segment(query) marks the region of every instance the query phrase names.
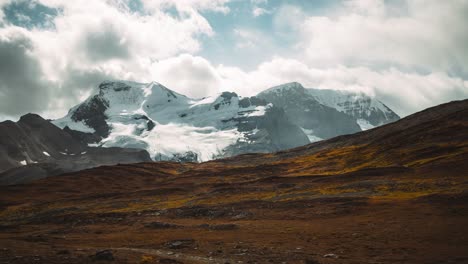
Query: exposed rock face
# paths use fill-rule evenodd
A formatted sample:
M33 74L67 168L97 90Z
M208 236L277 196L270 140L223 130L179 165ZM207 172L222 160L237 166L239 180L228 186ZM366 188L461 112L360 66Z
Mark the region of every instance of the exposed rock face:
M275 107L270 107L265 112L264 116L260 117L251 116L236 119L239 131L247 131L245 134L244 140L240 140L234 144L226 148L222 156L232 156L247 153L265 153L292 148L308 144L309 141L305 133L296 125L290 122L283 109Z
M313 96L316 100L322 104L336 109L341 112L353 117L358 120L363 120L373 126L378 126L397 121L401 118L388 107L381 102L362 93L356 93L344 91L311 89L307 89L309 94Z
M259 97L267 101L272 102L275 106L283 108L290 121L305 129L312 130L315 136L323 139L345 134L355 133L361 130L354 118L333 108L321 104L313 97L309 94L307 90L298 83L290 83L292 84L282 86L268 90L259 94Z
M150 161L149 155L145 150L137 149L107 148L101 148L89 147L77 140L70 134L54 125L36 114L28 114L21 117L18 122L7 121L0 123L0 184L13 184L25 182L53 175L57 175L64 172L75 171L87 168L103 165L112 165L120 163L133 163L137 162ZM71 131L74 133L80 133L76 131Z
M80 143L73 139L73 137L36 114L28 114L21 117L18 122L7 121L0 123L0 171L16 167L34 163L50 162L63 151L68 151L71 153L79 153L85 150L86 146L81 145Z
M70 109L66 116L51 123L34 114L25 115L17 123L9 121L0 123L0 171L21 167L3 173L3 183L15 183L95 166L155 160L170 160L180 162L196 162L248 153L268 153L298 147L313 142L345 134L349 134L398 120L398 116L381 102L363 94L329 90L306 89L300 83L290 83L271 88L253 97L242 97L232 92L223 92L216 96L199 99L194 99L177 93L158 83L140 83L124 81L108 81L100 84L96 93L80 104Z
M90 98L82 104L77 107L73 112L71 116L71 120L75 122L81 121L89 127L95 128L95 134L103 138L107 137L109 134L109 127L106 122L107 116L105 115L105 111L109 105L108 106L109 102L104 99L101 96L97 95Z
M85 144L89 144L98 142L103 138L100 136L96 133L89 133L70 129L67 125L63 129L66 133L70 134L72 137L80 142Z
M194 152L190 151L187 152L182 154L173 154L173 156L170 160L183 163L188 162L197 162L198 160L198 154Z
M276 106L284 109L290 121L304 129L310 140L315 141L322 139L326 139L340 135L349 134L368 129L395 121L399 119L398 115L396 114L381 102L362 93L355 93L343 91L311 89L306 89L300 83L293 82L268 89L257 96L272 103Z
M247 97L243 98L232 92L224 92L216 96L199 99L193 99L177 93L157 83L144 84L129 82L105 82L100 85L98 94L91 97L81 104L71 109L64 118L54 121L56 125L77 131L71 133L81 141L107 147L111 146L141 148L148 150L154 160L170 160L182 162L204 161L219 157L224 157L249 152L270 152L298 146L309 143L307 136L299 127L289 121L283 110L276 108L265 100L257 97Z
M177 93L158 83L153 82L147 84L123 81L101 83L97 93L81 104L72 108L66 116L53 122L64 129L81 142L107 147L126 147L146 149L154 160L195 161L205 161L216 158L254 152L272 152L292 148L335 136L354 133L396 120L398 116L380 102L362 94L325 90L306 89L298 83L290 83L271 88L253 97L242 97L232 92L223 92L216 96L199 99L194 99Z

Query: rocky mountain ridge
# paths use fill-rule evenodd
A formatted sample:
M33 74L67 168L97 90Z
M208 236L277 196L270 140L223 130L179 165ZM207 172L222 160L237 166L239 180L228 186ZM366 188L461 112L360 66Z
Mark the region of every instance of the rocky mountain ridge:
M232 92L224 92L217 95L200 99L194 99L175 92L157 82L143 83L124 81L107 81L100 84L97 92L82 103L72 108L66 116L52 122L81 141L93 146L142 148L148 151L154 160L170 160L203 161L246 153L259 152L273 152L299 146L340 135L353 133L398 120L398 116L381 102L363 94L328 90L306 89L301 84L294 82L271 88L251 97L242 97Z
M28 114L21 117L18 122L6 121L0 123L0 185L5 184L12 184L24 182L59 174L104 165L114 165L120 163L131 163L147 161L152 161L145 150L128 148L106 148L90 147L78 141L70 134L54 125L50 122L35 114Z

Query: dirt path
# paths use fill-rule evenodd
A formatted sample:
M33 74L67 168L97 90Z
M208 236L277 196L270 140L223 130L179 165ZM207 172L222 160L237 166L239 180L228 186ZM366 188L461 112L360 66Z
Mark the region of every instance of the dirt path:
M160 257L173 259L182 261L186 261L192 263L213 263L218 264L218 263L222 264L227 263L238 263L234 260L230 259L225 259L209 257L206 257L191 255L164 250L155 249L135 248L111 248L112 250L119 251L129 251L138 252L150 255L154 255Z

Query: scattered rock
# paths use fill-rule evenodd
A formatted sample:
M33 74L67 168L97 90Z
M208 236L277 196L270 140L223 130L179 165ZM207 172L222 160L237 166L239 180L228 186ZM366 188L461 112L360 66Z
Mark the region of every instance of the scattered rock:
M326 254L322 257L327 258L339 258L339 256L335 254L329 253L330 254Z
M206 229L215 230L233 230L238 229L238 226L235 224L229 224L211 225L204 224L202 225L198 226Z
M113 261L115 260L113 254L111 250L107 249L106 250L98 251L95 255L91 256L93 260L100 261Z
M200 217L212 219L227 217L234 219L242 219L248 217L252 215L250 212L246 212L238 211L232 208L210 208L198 206L193 206L191 207L186 207L169 210L169 216L179 218L198 218Z
M152 222L150 223L145 224L146 229L147 228L158 229L165 229L176 228L180 228L181 226L175 224L160 222Z
M211 230L233 230L238 229L238 226L234 224L224 224L216 225L202 224L198 226L198 227Z
M242 212L232 217L233 220L238 220L247 218L251 216L253 214L249 212Z
M176 209L176 213L177 217L191 218L194 217L207 217L211 219L214 218L218 218L223 217L229 214L230 211L226 209L213 209L201 207L192 207L190 208L182 208Z
M191 239L183 239L179 240L175 240L169 241L165 243L166 247L172 249L180 249L185 248L192 247L195 242L195 240Z

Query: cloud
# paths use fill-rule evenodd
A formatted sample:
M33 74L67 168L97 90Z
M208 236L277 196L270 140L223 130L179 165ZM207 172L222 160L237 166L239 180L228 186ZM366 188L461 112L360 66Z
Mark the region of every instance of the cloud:
M255 17L257 17L267 14L271 13L272 12L267 10L267 9L259 7L254 7L252 11L252 15Z
M39 61L30 54L34 44L31 41L21 29L13 29L6 32L4 30L0 36L0 102L0 112L4 115L12 116L30 112L35 112L44 108L43 103L48 101L51 94L48 81L42 79L42 74Z
M255 5L263 4L267 4L268 2L268 0L251 0L251 3Z
M378 98L388 105L403 117L407 115L431 106L453 100L458 100L462 98L468 98L468 82L461 78L451 76L444 72L434 72L429 74L409 73L401 71L396 68L383 70L373 70L366 67L356 67L338 66L327 68L310 67L301 61L277 57L258 66L258 68L250 72L244 72L239 69L218 67L219 74L222 78L223 87L228 87L244 95L252 95L268 87L292 81L297 81L310 88L346 90L361 91Z
M209 23L200 13L201 11L228 12L223 6L226 1L188 1L184 6L171 1L143 1L144 6L150 2L160 4L160 10L155 5L143 10L133 10L127 0L96 1L77 0L73 1L47 0L38 0L34 3L50 10L56 10L57 16L48 18L53 27L16 27L7 20L0 28L1 47L4 65L1 73L2 77L0 114L4 116L20 115L32 111L55 118L65 114L68 109L88 95L93 87L105 79L126 79L140 81L152 81L150 68L153 61L169 58L185 52L193 53L199 51L201 47L200 36L212 36L214 33ZM174 4L179 13L175 14L165 10ZM7 67L6 61L16 62L15 67ZM8 7L9 2L1 1L0 7ZM20 37L12 36L12 32L21 32ZM17 9L17 15L21 15L22 9Z
M279 7L273 18L273 25L276 33L285 34L289 34L296 31L300 30L301 27L304 21L307 16L300 7L294 5L286 4Z
M211 11L218 12L226 14L230 12L229 6L225 5L231 1L229 0L187 0L183 1L163 0L142 0L144 6L150 9L155 9L160 10L158 9L164 8L175 7L178 11L183 12L188 12L190 13L196 11Z
M236 48L240 49L251 48L256 48L259 44L264 42L264 40L268 39L260 32L258 32L246 29L237 28L233 31L236 38Z
M328 16L309 16L300 24L302 33L301 46L306 52L309 64L319 64L328 66L341 64L350 65L361 65L369 67L398 67L410 70L461 72L468 74L468 51L465 44L468 40L468 32L466 28L468 21L468 1L445 1L429 0L401 1L399 6L393 6L382 0L355 0L346 2L342 9Z
M5 17L5 13L4 12L3 7L10 4L11 0L0 0L0 26L3 25Z
M262 63L255 69L251 71L245 71L239 68L220 65L213 65L208 61L201 57L186 54L154 64L154 78L178 92L194 97L201 97L224 91L233 91L243 96L252 96L270 87L284 83L294 81L300 82L307 88L347 90L364 92L371 96L377 97L402 116L407 115L431 106L449 101L468 97L468 82L461 78L453 77L443 72L436 72L428 74L411 73L403 72L396 68L392 68L384 70L374 70L364 67L355 67L339 66L327 68L318 68L309 66L298 60L277 57L270 61Z
M187 54L182 54L182 55L157 62L152 65L152 73L153 79L157 80L164 85L178 92L193 98L200 98L217 93L221 87L220 78L214 67L204 58Z
M129 57L130 53L129 48L130 48L127 44L127 40L119 34L118 30L111 25L109 28L104 28L104 31L90 31L85 37L84 43L86 52L89 59L94 62L99 61L113 59L125 59Z
M271 19L271 28L261 28L255 23L247 25L239 23L215 33L210 22L224 22L206 19L215 12L216 19L231 16L228 20L238 19L234 3L227 0L190 0L182 1L160 0L112 0L90 1L34 0L35 7L45 11L40 17L31 15L31 10L15 9L15 23L4 14L7 6L12 6L9 0L0 0L0 28L0 117L14 117L29 112L36 112L50 118L60 117L74 104L78 103L91 93L98 83L106 79L124 79L142 82L158 81L170 88L193 97L201 97L228 90L247 96L253 95L268 87L290 81L298 81L309 87L364 91L381 99L400 114L405 115L442 102L468 97L468 50L465 46L468 41L468 1L404 0L395 1L375 0L349 0L313 15L296 0L296 5L286 4L274 7L265 0L250 0L253 14L260 15L269 10L273 13L261 19ZM204 46L206 40L214 36L231 40L223 49L223 56L236 56L247 64L255 57L255 64L251 69L214 64L198 54L211 54ZM246 14L253 21L260 21Z

